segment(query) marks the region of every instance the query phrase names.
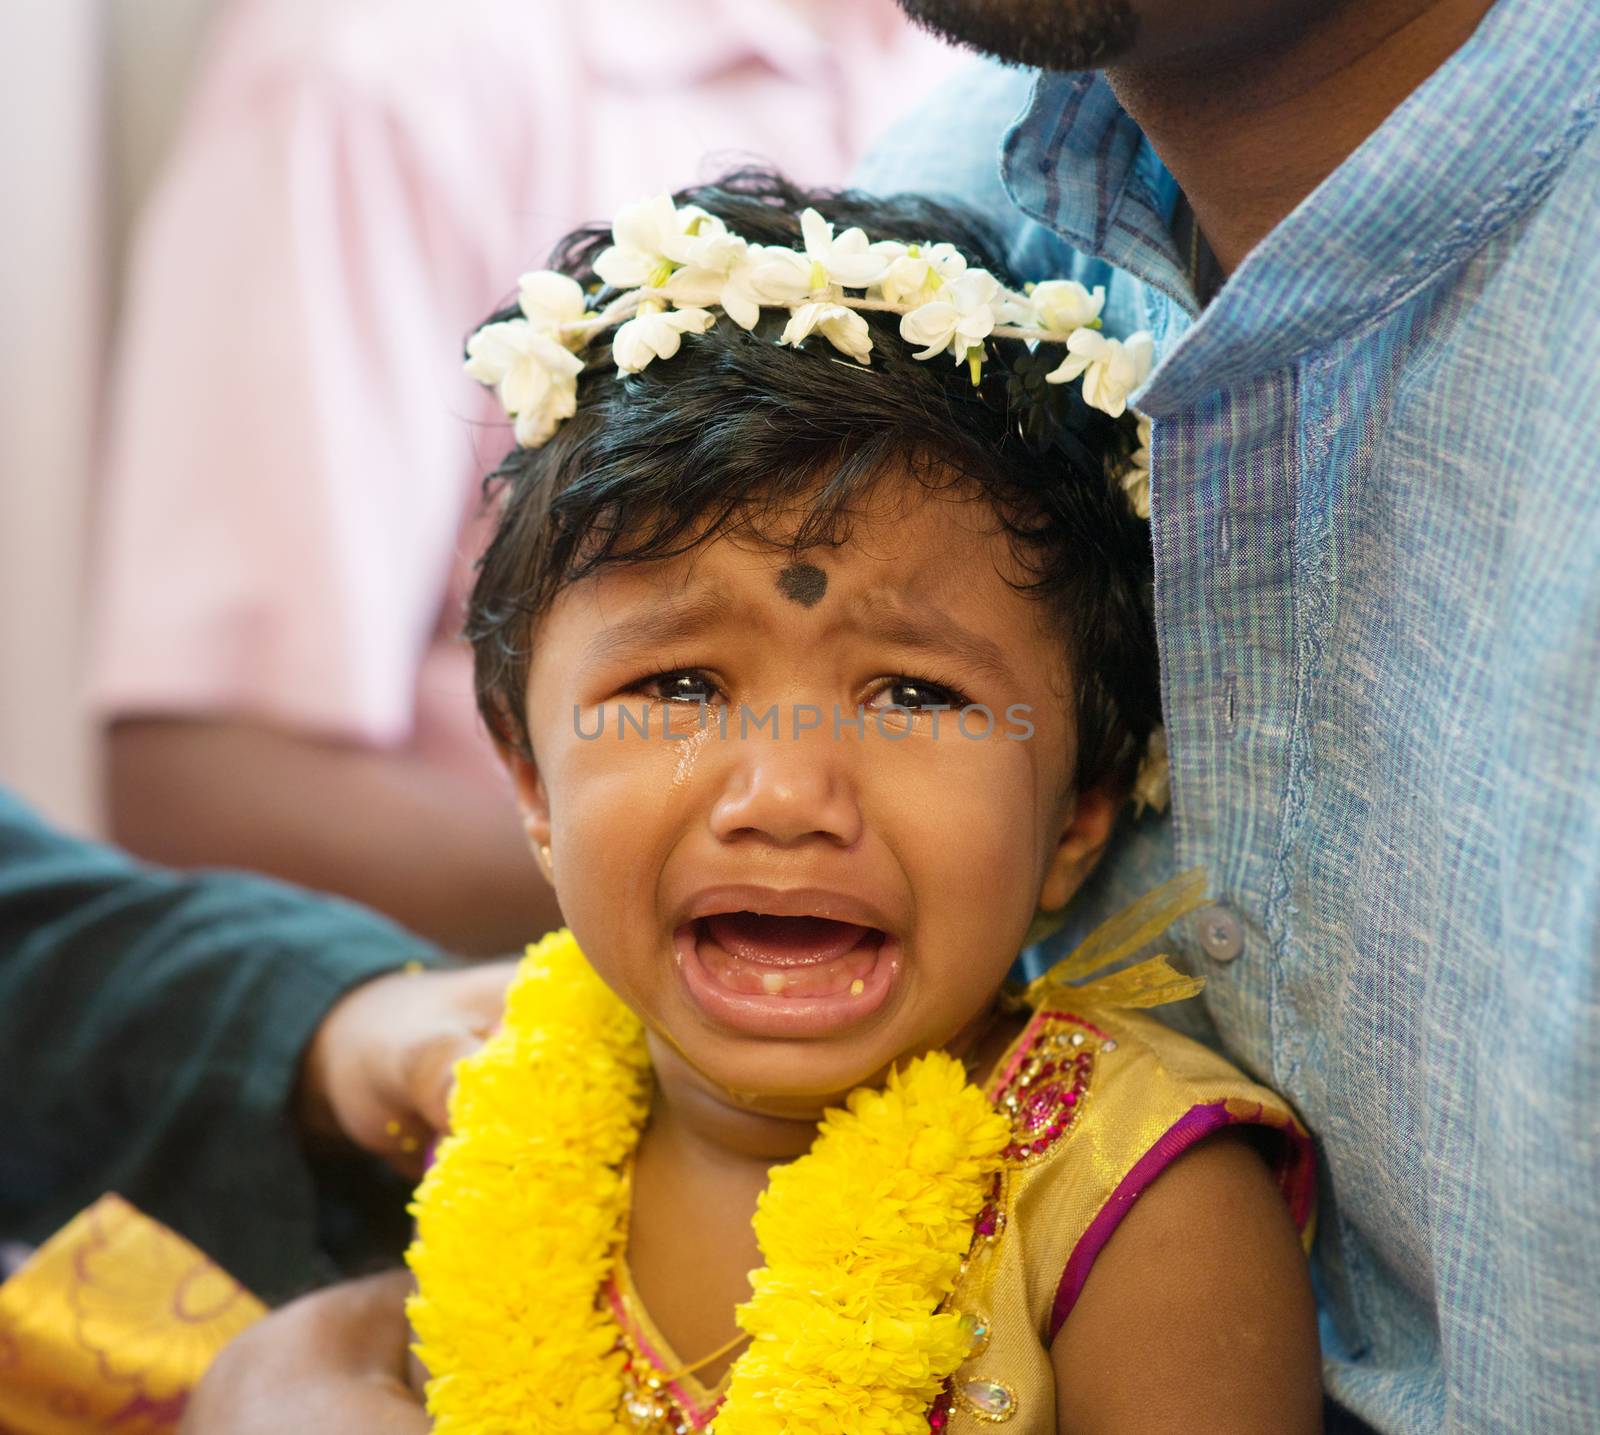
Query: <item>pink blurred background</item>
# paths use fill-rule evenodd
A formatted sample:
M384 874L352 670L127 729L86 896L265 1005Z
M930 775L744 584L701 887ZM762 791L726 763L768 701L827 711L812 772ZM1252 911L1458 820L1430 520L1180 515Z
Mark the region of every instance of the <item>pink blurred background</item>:
M206 125L227 123L228 76L218 82L218 65L239 65L239 48L293 40L307 15L364 9L369 36L375 11L403 26L412 4L377 0L15 0L0 7L0 50L10 61L0 116L0 193L7 195L0 249L0 565L6 577L0 629L0 779L65 824L88 832L102 829L97 729L86 699L91 587L100 575L107 414L133 238L173 157L204 146ZM522 232L524 267L542 258L544 245L572 222L602 217L636 189L672 188L708 174L705 154L738 152L776 159L807 183L841 183L873 133L915 103L957 60L921 35L891 33L904 25L890 0L671 0L679 23L660 26L662 5L636 0L582 0L595 87L610 89L581 178L543 188ZM562 56L528 56L529 83L548 84ZM558 134L550 164L571 170L577 159ZM638 143L642 127L670 130L674 143ZM515 63L484 82L516 83ZM498 299L516 279L511 267L489 297ZM561 193L591 212L561 213ZM786 106L796 119L784 136Z

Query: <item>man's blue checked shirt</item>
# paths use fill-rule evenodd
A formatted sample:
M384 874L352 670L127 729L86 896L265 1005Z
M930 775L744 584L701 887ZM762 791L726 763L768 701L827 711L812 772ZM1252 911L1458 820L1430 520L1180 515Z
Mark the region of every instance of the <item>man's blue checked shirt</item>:
M1107 333L1153 330L1160 363L1135 405L1150 417L1157 612L1174 780L1173 818L1127 834L1097 894L1111 906L1179 867L1205 866L1217 900L1186 937L1215 1039L1249 1071L1288 1095L1321 1142L1324 1205L1316 1259L1328 1391L1381 1432L1600 1432L1600 5L1593 0L1499 0L1471 40L1251 253L1201 314L1168 231L1177 190L1101 78L976 68L885 141L856 179L866 189L942 191L1009 222L1021 278L1071 277L1108 286Z

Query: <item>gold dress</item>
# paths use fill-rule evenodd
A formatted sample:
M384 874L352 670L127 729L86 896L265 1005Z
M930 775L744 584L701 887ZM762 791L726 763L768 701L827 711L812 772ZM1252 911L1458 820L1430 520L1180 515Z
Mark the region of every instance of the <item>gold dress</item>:
M929 1417L932 1430L962 1431L1006 1423L1015 1434L1055 1431L1056 1400L1049 1346L1073 1308L1096 1257L1139 1195L1184 1151L1226 1126L1254 1125L1277 1133L1275 1172L1293 1218L1309 1244L1314 1196L1314 1172L1309 1137L1280 1097L1247 1079L1224 1059L1139 1012L1049 1001L1038 1008L991 1082L989 1095L1012 1120L1014 1136L991 1204L979 1217L972 1256L952 1303L975 1317L975 1349Z
M1075 989L1053 986L1032 993L1040 999L1026 1025L997 1065L985 1093L1012 1123L1013 1137L990 1200L976 1220L972 1250L950 1304L972 1318L974 1350L929 1413L930 1430L955 1432L1007 1425L1007 1435L1048 1435L1055 1431L1056 1399L1050 1344L1072 1310L1096 1257L1131 1206L1168 1165L1198 1142L1227 1127L1256 1126L1274 1135L1276 1179L1306 1244L1312 1235L1314 1168L1309 1137L1286 1103L1208 1049L1172 1031L1143 1011L1073 999ZM632 1380L623 1424L664 1435L712 1428L724 1386L707 1387L688 1374L645 1310L622 1267L606 1293L624 1333Z

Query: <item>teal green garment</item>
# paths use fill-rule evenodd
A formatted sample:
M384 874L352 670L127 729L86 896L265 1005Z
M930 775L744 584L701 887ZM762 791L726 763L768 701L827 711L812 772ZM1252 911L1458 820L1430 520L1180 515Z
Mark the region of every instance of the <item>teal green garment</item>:
M117 1192L188 1237L267 1301L279 1301L346 1271L396 1256L404 1236L404 1190L375 1162L349 1157L336 1166L309 1161L289 1112L301 1056L314 1030L339 996L357 984L414 960L440 961L420 939L357 907L255 877L223 872L183 875L144 866L111 849L57 833L12 797L0 790L0 1242L37 1243L108 1190Z

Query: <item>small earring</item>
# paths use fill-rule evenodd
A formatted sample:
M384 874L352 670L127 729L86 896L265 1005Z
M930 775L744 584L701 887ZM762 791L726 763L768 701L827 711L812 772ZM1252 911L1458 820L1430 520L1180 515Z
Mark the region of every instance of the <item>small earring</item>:
M542 864L548 874L553 875L552 849L550 843L540 843L537 847L538 854Z

